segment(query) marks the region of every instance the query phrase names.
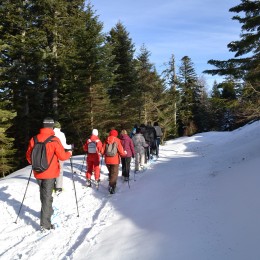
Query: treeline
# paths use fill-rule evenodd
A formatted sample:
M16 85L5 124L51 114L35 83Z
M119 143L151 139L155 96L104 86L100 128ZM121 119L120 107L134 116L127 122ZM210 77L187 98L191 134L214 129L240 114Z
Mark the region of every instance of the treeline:
M220 83L215 82L211 93L206 92L206 83L202 77L197 76L193 63L188 56L184 56L179 62L177 71L174 53L169 59L162 74L159 74L150 59L150 53L144 45L138 51L124 26L120 21L107 33L103 33L103 25L91 4L85 5L83 0L68 1L64 0L51 1L45 0L18 0L14 1L2 0L0 6L0 113L1 120L0 135L0 175L5 176L11 171L27 165L25 158L25 153L29 139L41 129L43 117L50 116L60 122L69 142L74 143L76 148L74 154L81 154L83 143L93 128L97 128L102 139L111 128L130 130L136 124L158 121L164 132L164 138L173 138L184 135L192 135L198 132L216 130L231 130L251 120L259 118L260 111L259 106L259 72L260 68L259 49L259 1L242 0L240 5L229 10L233 12L245 12L245 17L234 16L242 25L241 40L228 45L230 51L236 52L235 58L227 61L208 61L218 69L204 72L206 73L224 75L226 79Z

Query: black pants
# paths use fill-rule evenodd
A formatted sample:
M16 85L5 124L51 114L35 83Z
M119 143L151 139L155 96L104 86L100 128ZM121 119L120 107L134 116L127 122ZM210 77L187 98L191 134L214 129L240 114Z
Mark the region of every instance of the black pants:
M161 141L160 137L157 137L156 142L156 156L160 155L159 154L159 146Z
M53 213L52 203L53 201L52 193L54 188L55 180L56 179L40 179L42 180L37 179L40 189L41 210L40 222L40 225L45 228L48 229L51 227L51 217Z
M122 166L122 176L127 177L129 177L130 169L131 157L124 157L126 158L121 158Z

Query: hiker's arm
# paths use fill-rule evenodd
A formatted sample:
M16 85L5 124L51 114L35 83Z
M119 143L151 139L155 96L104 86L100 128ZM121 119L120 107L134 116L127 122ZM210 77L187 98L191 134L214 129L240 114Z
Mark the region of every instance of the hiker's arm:
M61 143L60 142L60 141L56 142L52 142L55 144L55 153L58 159L62 161L69 159L72 155L72 151L71 150L69 151L65 151Z
M31 139L28 146L26 154L26 158L29 164L31 164L31 155L34 143L33 138L31 138Z
M124 149L120 141L118 143L118 150L119 154L121 157L125 157L127 154L125 150L124 152Z

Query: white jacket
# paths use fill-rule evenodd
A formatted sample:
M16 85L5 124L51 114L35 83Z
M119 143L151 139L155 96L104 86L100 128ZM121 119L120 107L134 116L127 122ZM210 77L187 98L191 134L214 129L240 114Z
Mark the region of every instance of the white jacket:
M163 135L162 131L160 126L154 126L154 129L155 127L157 137L162 137Z
M66 138L64 133L58 128L54 128L55 136L59 138L61 142L62 146L63 144L64 149L69 150L72 148L70 144L69 146L66 142Z

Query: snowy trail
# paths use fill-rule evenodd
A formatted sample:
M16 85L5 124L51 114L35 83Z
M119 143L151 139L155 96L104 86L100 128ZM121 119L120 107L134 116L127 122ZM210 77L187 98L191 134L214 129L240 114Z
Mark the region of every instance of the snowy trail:
M117 194L110 196L107 189L108 185L106 167L102 164L101 175L101 183L99 189L85 187L85 167L76 162L82 162L83 156L78 156L73 161L74 178L79 211L79 217L77 217L77 212L75 194L72 181L71 168L69 162L65 162L64 181L65 191L58 197L54 196L54 200L53 205L58 205L59 213L59 222L61 226L43 237L40 236L39 227L39 210L40 206L38 186L34 178L31 179L20 215L16 224L11 221L17 216L18 210L25 190L17 190L15 180L19 174L7 179L4 186L0 185L0 191L5 193L8 198L6 202L1 201L1 207L4 214L3 219L10 219L10 222L0 227L1 236L0 241L1 245L0 258L3 259L53 259L54 255L58 259L66 259L72 257L73 253L79 248L83 242L86 248L86 242L89 246L89 250L97 243L96 238L102 231L105 228L110 225L109 219L114 210L112 201L115 201L123 189L129 189L128 184L122 182L121 177L119 175ZM9 239L12 233L16 234L13 240ZM28 179L23 177L25 182L24 189L25 189ZM30 175L30 167L27 167L27 174ZM9 206L15 204L15 209ZM131 167L135 165L132 162Z
M260 179L259 168L260 148L260 121L231 132L213 132L167 141L166 145L160 147L160 158L149 166L146 170L135 175L132 170L130 185L122 181L120 172L118 180L118 189L115 195L110 196L107 189L108 183L106 166L102 165L100 190L85 187L85 167L82 167L83 156L73 157L74 178L78 202L79 218L76 205L74 188L69 160L65 162L64 183L64 190L60 196L54 198L54 202L60 212L60 227L42 239L38 236L40 208L39 190L35 178L31 179L17 224L14 223L23 197L30 172L30 165L0 180L0 260L36 260L40 259L49 260L122 259L127 260L138 259L147 260L172 259L185 260L189 259L200 260L260 260L260 252L258 243L260 238L260 191L259 187Z

